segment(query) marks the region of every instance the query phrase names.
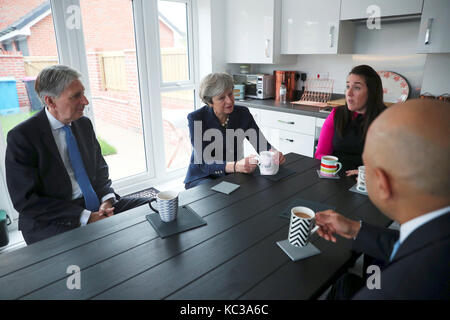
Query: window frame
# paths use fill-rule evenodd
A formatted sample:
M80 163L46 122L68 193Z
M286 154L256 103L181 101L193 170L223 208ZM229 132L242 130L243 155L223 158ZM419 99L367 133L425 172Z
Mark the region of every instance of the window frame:
M186 81L163 83L161 70L157 0L132 0L134 28L135 32L139 87L140 87L144 137L147 172L115 181L111 184L119 194L126 194L147 188L154 185L163 183L175 178L179 178L185 175L188 163L185 168L169 171L165 167L164 140L162 118L161 93L168 91L187 90L194 90L194 110L197 106L196 89L198 70L198 58L194 54L194 48L198 49L197 29L196 16L196 0L171 0L169 1L186 3L187 12L189 69L190 79ZM74 5L80 7L80 0L50 0L51 9L57 45L59 63L69 65L78 70L86 80L88 74L88 70L82 23L78 30L71 30L66 27L66 19L69 14L66 10L70 6ZM0 166L0 191L6 191L0 199L1 208L6 210L14 220L15 224L11 229L17 228L18 213L14 209L8 195L6 184L4 162L6 143L2 140L0 144L0 158L3 162ZM89 81L84 81L86 95L92 102ZM93 121L93 111L91 106L87 106L84 113Z

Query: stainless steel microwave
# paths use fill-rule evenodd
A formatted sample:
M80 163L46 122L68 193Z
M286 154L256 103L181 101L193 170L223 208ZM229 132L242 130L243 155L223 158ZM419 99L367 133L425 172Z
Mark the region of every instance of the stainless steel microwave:
M235 84L245 84L245 97L257 99L267 99L275 97L275 89L274 76L267 74L237 74L233 76Z

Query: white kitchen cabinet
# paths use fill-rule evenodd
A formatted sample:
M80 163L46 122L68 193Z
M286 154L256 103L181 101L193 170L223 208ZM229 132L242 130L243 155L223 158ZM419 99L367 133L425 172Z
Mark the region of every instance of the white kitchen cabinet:
M419 14L422 12L423 0L394 0L396 1L388 0L341 0L341 5L340 20L365 19L375 14L371 6L375 6L379 8L379 17L387 17Z
M314 147L315 141L320 133L320 129L317 133L316 127L323 125L324 119L279 111L274 111L263 109L248 107L260 129L270 144L284 154L291 152L310 157L314 157ZM252 154L256 154L256 151L246 139L244 142L244 157Z
M314 141L314 135L301 134L297 132L282 130L281 129L264 126L261 129L267 139L276 149L284 154L291 153L291 152L303 155L310 157L313 157Z
M282 7L281 34L281 54L323 54L352 53L353 47L354 32L355 28L353 23L349 21L340 21L340 0L322 0L318 1L304 0L282 0Z
M274 63L278 61L279 55L279 43L281 4L280 0L225 0L225 22L226 44L226 63L246 63L259 64Z
M249 111L252 115L255 121L258 125L259 126L261 120L260 116L261 118L260 112L261 110L260 109L248 107Z
M274 128L286 131L290 131L310 135L314 135L315 125L315 117L306 116L290 113L274 111L266 110L261 110L261 122L263 126Z
M449 34L450 28L450 0L424 0L424 3L422 12L417 51L419 53L446 53L450 52L450 38Z
M266 110L260 110L260 117L261 121L260 128L269 142L278 150L284 154L292 152L311 157L313 156L315 128L315 117L306 116L289 113Z

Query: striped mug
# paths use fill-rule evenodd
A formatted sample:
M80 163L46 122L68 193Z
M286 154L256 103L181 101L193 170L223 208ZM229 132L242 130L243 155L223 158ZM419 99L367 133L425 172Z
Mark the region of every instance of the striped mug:
M323 156L321 159L320 173L325 176L336 176L336 174L342 169L342 165L339 161L338 163L338 158L334 156Z
M305 207L298 206L291 209L291 216L289 230L288 239L290 244L296 247L302 247L306 246L309 242L310 235L315 232L319 228L315 224L315 213L312 209Z
M164 222L169 222L175 220L177 216L178 210L178 192L172 191L165 191L163 192L159 192L155 198L150 199L149 204L152 210L160 215L160 219ZM154 208L151 203L155 201L157 202L158 209Z

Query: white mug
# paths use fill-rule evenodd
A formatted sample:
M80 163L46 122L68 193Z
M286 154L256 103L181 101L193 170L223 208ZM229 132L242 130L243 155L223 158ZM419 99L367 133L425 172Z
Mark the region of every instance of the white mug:
M356 190L363 192L367 192L365 178L365 166L359 166L358 169L358 174Z
M259 167L261 176L262 175L274 175L278 173L279 169L279 156L278 152L270 151L262 151L261 153L254 158Z

